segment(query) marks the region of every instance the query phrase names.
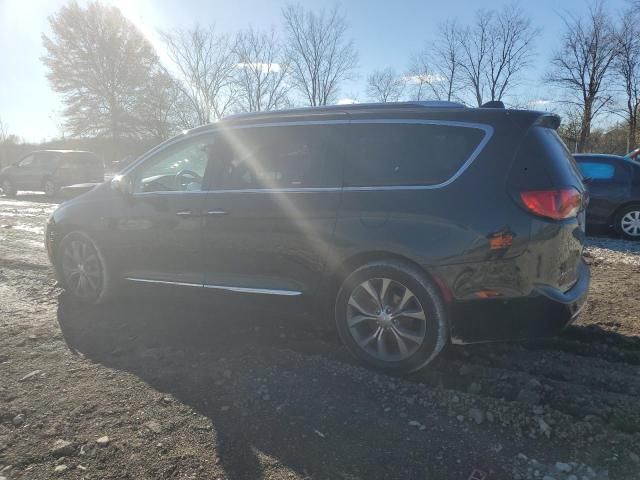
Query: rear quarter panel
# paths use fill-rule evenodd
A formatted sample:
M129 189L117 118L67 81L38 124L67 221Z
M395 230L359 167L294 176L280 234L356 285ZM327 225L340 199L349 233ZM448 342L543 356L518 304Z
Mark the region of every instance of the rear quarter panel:
M435 188L393 189L362 191L344 190L336 227L333 266L337 268L351 257L367 251L389 253L406 257L424 268L450 289L455 297L467 295L474 282L473 278L491 276L495 284L505 286L510 284L514 290L526 290L525 286L514 285L515 268L497 268L492 272L469 271L469 265L486 266L486 261L496 261L515 266L511 260L524 252L528 244L531 222L513 200L507 188L508 174L516 146L521 139L523 130L518 119L510 119L503 110L502 121L491 121L492 137L478 156L458 178L446 186ZM512 238L510 246L498 250L491 248L491 237L496 234L506 234ZM481 118L465 119L482 124Z

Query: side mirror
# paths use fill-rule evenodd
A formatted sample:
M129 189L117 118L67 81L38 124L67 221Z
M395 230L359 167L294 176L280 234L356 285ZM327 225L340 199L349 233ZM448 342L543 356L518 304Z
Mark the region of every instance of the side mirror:
M114 190L118 191L124 195L129 196L133 194L133 182L131 178L127 175L116 175L111 181L111 186Z

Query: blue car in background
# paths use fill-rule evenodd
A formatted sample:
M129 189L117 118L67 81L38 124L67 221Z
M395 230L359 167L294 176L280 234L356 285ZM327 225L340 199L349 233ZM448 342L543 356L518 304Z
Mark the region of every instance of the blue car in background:
M590 199L587 211L587 224L592 228L612 228L625 239L640 240L640 163L634 161L625 157L603 154L575 154L575 159L584 178L584 183L588 187Z

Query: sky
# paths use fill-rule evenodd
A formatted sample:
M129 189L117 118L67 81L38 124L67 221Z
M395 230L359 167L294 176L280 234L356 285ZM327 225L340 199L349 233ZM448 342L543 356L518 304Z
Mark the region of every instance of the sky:
M56 12L66 1L60 0L0 0L0 117L10 132L28 141L39 141L59 136L63 132L62 105L60 96L52 91L46 78L46 70L40 59L44 53L40 34L49 32L48 17ZM478 8L497 9L505 4L505 0L341 0L340 5L350 25L350 34L359 53L359 77L345 84L339 93L340 98L355 98L360 101L367 101L365 92L366 76L374 70L390 66L400 73L407 69L411 55L420 51L435 38L439 24L452 17L463 23L469 23ZM163 48L156 32L178 28L187 28L197 23L204 25L214 23L220 32L233 33L251 26L259 28L280 27L282 7L289 2L282 0L102 0L117 7L159 48ZM536 45L537 56L518 87L517 95L540 106L552 98L552 93L541 81L564 30L560 15L566 12L578 13L588 6L587 0L538 0L518 2L537 28L541 29ZM625 7L627 0L605 0L606 9L613 15ZM302 6L314 9L330 7L333 3L317 0L302 0Z

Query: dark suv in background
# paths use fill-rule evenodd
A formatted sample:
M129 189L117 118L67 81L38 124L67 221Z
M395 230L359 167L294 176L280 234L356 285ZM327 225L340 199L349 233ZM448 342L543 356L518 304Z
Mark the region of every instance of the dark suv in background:
M64 186L82 183L95 182L100 183L104 181L104 165L98 156L90 152L69 150L43 150L30 153L13 164L0 170L0 187L5 195L14 196L20 190L43 191L49 196L55 196L60 188Z
M559 117L545 113L494 108L467 108L454 103L430 102L329 107L241 115L190 131L156 147L121 172L113 181L61 205L47 222L47 249L61 284L80 302L103 303L125 283L248 297L276 297L297 307L303 298L320 320L334 322L347 349L368 365L398 373L419 369L436 356L447 342L462 343L555 335L579 313L587 295L590 274L583 260L585 190L573 158L556 133Z

